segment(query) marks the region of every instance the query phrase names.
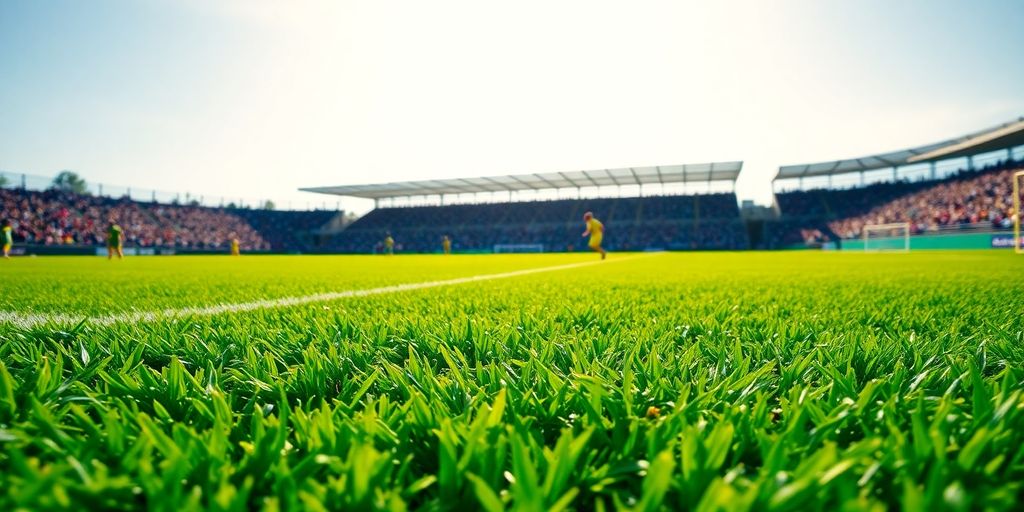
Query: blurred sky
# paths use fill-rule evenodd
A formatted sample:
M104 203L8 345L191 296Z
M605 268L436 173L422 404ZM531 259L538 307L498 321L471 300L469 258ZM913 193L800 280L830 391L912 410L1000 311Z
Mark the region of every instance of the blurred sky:
M4 0L0 2L0 170L47 175L71 168L93 182L238 197L321 203L323 196L294 192L298 187L387 181L734 160L746 161L738 196L766 201L777 165L859 156L941 140L1024 116L1024 0L772 1L408 1ZM363 210L367 203L341 200L344 208Z

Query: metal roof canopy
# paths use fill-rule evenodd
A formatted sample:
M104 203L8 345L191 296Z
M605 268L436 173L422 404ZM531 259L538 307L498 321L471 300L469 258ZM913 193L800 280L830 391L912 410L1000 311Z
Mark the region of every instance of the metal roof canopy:
M974 155L1017 146L1024 145L1024 116L1014 121L1004 123L999 126L976 132L950 140L909 149L858 158L809 164L781 166L774 180L835 175L898 167L916 163L928 162Z
M414 181L374 184L300 188L301 191L374 199L415 196L560 189L607 186L665 184L722 181L735 182L742 168L743 161L708 163L560 172L483 177Z

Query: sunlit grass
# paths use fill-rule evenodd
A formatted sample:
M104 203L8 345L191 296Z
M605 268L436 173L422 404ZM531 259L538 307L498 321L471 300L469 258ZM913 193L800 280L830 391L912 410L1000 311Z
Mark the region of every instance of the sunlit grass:
M1010 509L1024 490L1024 285L1024 260L1004 252L879 255L802 253L671 254L509 279L302 306L147 324L21 329L0 325L0 508L314 509L404 509L780 509L875 508ZM592 256L510 256L495 258L251 258L238 293L255 297L262 290L296 295L327 282L333 289L435 279L584 261ZM142 285L132 289L137 307L171 307L190 295L199 303L226 300L230 259L138 259L135 279L171 292L149 296ZM102 315L108 270L100 264L74 269L75 260L41 260L34 264L81 275L75 306ZM19 290L7 307L24 311L60 300ZM49 293L41 274L20 278L40 295ZM174 281L179 265L197 276L194 281Z
M37 258L15 258L0 266L0 279L4 284L4 293L0 298L0 310L97 314L137 309L144 310L240 302L254 299L304 295L341 290L361 289L435 279L443 279L556 265L588 260L585 255L545 254L526 257L510 255L486 256L409 256L395 257L373 256L246 256L130 257L121 261L95 257Z

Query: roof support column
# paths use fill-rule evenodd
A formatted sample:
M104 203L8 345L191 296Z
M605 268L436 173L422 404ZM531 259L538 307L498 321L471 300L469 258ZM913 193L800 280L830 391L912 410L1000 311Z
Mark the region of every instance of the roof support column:
M936 171L936 164L935 160L930 162L929 171L929 179L933 181L936 180L937 176Z
M967 170L970 171L974 171L974 169L973 156L967 156Z
M1014 148L1010 147L1006 149L1007 153L1007 159L1008 161L1012 161L1013 159L1013 149Z
M865 185L865 172L860 170L859 175L859 186L862 187Z
M894 166L892 169L892 179L895 183L898 179L898 166Z
M380 204L380 200L379 198L375 198L374 201L374 207L375 209L379 208Z

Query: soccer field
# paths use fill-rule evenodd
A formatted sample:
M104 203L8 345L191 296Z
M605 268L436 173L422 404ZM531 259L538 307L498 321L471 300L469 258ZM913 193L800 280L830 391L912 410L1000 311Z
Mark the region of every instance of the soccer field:
M20 258L0 262L0 509L58 509L387 510L796 509L1011 509L1024 492L1024 259L1005 250L895 254L791 252L612 254L602 263L592 254L461 256L264 256L256 257Z

